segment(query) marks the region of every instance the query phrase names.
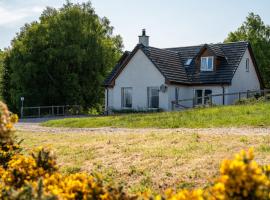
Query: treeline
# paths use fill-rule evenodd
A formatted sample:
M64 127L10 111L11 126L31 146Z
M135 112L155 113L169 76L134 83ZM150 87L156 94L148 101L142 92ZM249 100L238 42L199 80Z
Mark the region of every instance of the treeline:
M104 94L104 90L102 84L106 76L111 70L121 55L123 46L121 37L118 35L113 35L113 28L107 18L100 18L96 13L90 2L79 4L74 4L67 1L61 9L46 8L41 15L39 20L25 25L13 40L10 48L1 53L3 69L2 78L2 95L3 99L13 111L18 111L20 107L20 97L24 97L26 106L53 105L80 105L85 108L94 107L103 102Z

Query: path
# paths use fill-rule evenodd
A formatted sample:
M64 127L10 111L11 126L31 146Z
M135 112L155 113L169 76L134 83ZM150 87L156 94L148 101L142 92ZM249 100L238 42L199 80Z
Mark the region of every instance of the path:
M248 135L270 135L270 128L254 128L250 127L240 128L201 128L197 129L187 128L165 129L149 128L129 129L125 128L115 128L111 127L97 128L63 128L47 127L41 126L40 123L48 120L52 118L46 119L42 118L44 119L39 119L25 120L16 124L15 127L17 131L31 132L35 132L58 133L113 133L136 133L159 132L170 132L189 133L212 134L225 134Z

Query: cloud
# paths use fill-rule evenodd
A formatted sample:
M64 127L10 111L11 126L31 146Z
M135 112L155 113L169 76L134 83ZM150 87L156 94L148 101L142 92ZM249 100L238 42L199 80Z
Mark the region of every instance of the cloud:
M43 11L44 7L38 6L31 6L23 8L12 8L4 7L4 6L0 4L0 26L8 26L15 25L22 22L28 17L38 16L42 11Z

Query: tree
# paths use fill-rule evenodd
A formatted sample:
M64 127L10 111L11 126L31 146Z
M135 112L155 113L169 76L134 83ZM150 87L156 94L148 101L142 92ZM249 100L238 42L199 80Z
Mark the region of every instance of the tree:
M123 46L121 37L118 35L113 35L113 28L107 18L100 18L95 12L90 3L73 4L68 1L61 9L48 8L41 14L39 22L34 22L30 24L26 24L12 41L12 47L9 49L4 61L5 64L4 83L6 90L3 94L5 102L14 110L18 111L20 103L20 96L25 96L25 104L29 106L48 105L78 104L87 108L102 103L104 92L102 86L103 81L105 77L115 64L119 58Z
M266 86L266 87L270 87L270 27L269 25L265 25L260 16L250 12L245 21L235 32L230 32L225 42L229 42L244 41L242 40L248 41L251 43L255 56L257 62L263 79Z

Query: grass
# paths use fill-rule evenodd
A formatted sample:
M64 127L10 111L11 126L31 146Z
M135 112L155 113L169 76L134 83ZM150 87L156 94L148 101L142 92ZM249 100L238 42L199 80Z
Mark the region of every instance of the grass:
M89 173L94 172L101 172L108 183L115 182L129 189L129 192L134 193L150 188L157 192L169 187L176 188L185 188L204 187L218 175L220 162L226 158L230 158L242 149L246 149L250 147L255 147L256 159L260 164L270 163L270 136L250 135L204 134L193 133L189 133L182 131L153 130L148 132L134 132L130 133L126 132L100 133L44 133L22 132L17 133L18 139L24 139L22 144L27 150L40 146L48 146L53 150L57 157L63 173L69 174L84 171Z
M152 127L159 128L178 128L182 127L191 128L200 128L223 127L237 127L248 126L257 127L270 126L270 103L258 103L253 105L244 105L224 106L208 108L200 108L179 112L168 112L145 114L129 114L114 116L79 118L73 118L57 120L54 120L43 123L44 126L61 127L78 127L82 128L91 127L113 127L136 128L148 128Z

